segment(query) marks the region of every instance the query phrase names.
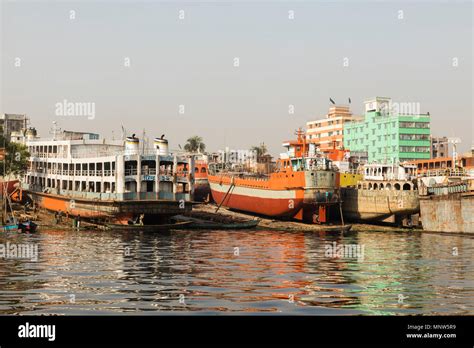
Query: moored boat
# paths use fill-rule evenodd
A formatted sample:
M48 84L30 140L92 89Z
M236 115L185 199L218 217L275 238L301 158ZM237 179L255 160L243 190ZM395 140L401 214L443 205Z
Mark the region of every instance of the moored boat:
M193 222L187 221L178 222L169 224L147 225L131 224L127 225L123 224L118 224L106 223L105 225L106 229L110 230L119 231L128 231L151 232L155 232L168 231L174 229L178 229L182 228L191 224Z
M154 139L154 149L146 149L140 145L140 140L134 135L123 140L112 140L100 139L98 134L66 131L53 130L53 139L44 139L33 137L26 139L26 145L31 155L29 168L22 182L23 189L38 207L51 211L95 221L110 221L122 223L135 219L143 213L145 224L157 224L176 214L191 210L194 178L194 158L169 152L167 140L162 137Z
M246 219L216 214L200 212L192 212L188 215L180 215L173 217L173 220L181 222L187 221L192 223L183 227L189 229L201 229L224 230L250 229L255 227L259 224L260 220L258 219Z
M208 169L207 160L203 159L195 160L195 172L194 179L195 177L194 188L194 200L200 202L206 201L206 200L210 199L210 187L208 179Z
M416 166L412 165L378 164L365 164L361 169L361 174L355 174L361 179L340 188L343 202L343 214L348 220L379 221L398 223L405 225L412 225L412 215L418 214L420 210L417 185L415 178Z
M420 214L423 230L437 232L450 232L474 234L474 178L467 175L466 171L459 169L452 170L446 169L436 171L432 170L419 178L420 188Z
M327 158L309 152L303 131L297 131L297 141L290 141L283 144L287 149L287 153L281 155L275 170L268 174L250 173L231 166L225 163L215 163L209 164L209 181L213 198L218 205L237 210L271 217L302 220L315 223L324 223L329 221L331 208L336 205L338 210L339 200L336 185L336 172Z

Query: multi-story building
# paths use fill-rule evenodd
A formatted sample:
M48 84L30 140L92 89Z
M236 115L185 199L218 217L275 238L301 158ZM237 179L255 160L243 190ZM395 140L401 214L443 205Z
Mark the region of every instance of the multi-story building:
M420 114L418 105L407 103L392 103L391 98L378 97L365 101L365 119L345 124L344 133L344 146L352 151L364 151L368 153L368 162L395 163L420 159L429 159L431 146L430 137L430 114Z
M4 137L9 141L12 133L18 133L22 131L27 129L28 119L26 115L16 114L0 114L0 129Z
M354 120L349 108L349 106L337 106L335 105L330 107L329 111L325 118L307 122L306 138L309 143L314 143L321 151L331 149L335 144L336 148L343 148L343 130L345 124Z
M431 153L431 158L445 158L450 156L450 154L449 141L447 137L431 137L431 145L430 149Z

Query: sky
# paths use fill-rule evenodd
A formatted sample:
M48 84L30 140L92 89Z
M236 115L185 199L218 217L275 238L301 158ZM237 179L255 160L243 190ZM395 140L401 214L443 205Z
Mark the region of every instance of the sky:
M201 135L209 151L225 148L245 149L264 142L273 156L283 151L281 142L295 137L295 130L312 120L324 117L330 105L329 98L344 105L351 98L351 111L357 115L363 114L363 100L376 96L390 97L396 102L419 103L421 112L430 112L432 134L438 136L461 137L460 151L467 151L473 143L473 3L468 1L194 1L41 1L1 0L1 74L0 113L26 113L41 136L48 137L53 120L63 129L96 132L104 136L119 138L124 127L127 133L153 137L165 134L172 149L184 144L189 136ZM58 105L65 102L94 105L94 116L58 112Z

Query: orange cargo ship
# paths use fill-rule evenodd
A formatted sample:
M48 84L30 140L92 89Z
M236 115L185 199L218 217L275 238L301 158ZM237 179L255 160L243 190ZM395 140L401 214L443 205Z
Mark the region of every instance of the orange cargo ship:
M233 171L231 165L219 163L210 164L208 178L213 198L217 204L233 209L278 218L291 218L316 223L329 222L330 207L335 205L339 206L339 196L336 183L336 171L332 168L331 161L324 157L309 153L303 131L297 131L297 141L290 141L283 144L288 150L287 154L278 160L276 170L269 174L252 174L244 172Z

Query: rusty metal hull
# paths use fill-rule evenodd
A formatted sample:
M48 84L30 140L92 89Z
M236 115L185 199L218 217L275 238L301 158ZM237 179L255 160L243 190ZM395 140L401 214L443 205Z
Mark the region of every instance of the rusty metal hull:
M211 190L210 189L209 181L208 181L207 177L205 178L196 179L195 181L194 190L195 188L194 195L194 200L198 202L202 202L206 200L210 195Z
M117 221L130 218L135 215L140 214L163 216L170 216L184 213L191 210L192 206L190 202L184 202L184 206L177 201L159 200L136 200L124 201L102 200L97 200L74 198L53 194L49 194L32 191L27 191L37 206L50 211L67 213L73 216L81 215L81 217L93 219Z
M418 191L414 190L410 191L386 190L371 190L352 188L341 188L343 204L343 214L347 219L356 220L377 220L381 221L393 216L404 216L420 213L420 206L419 202Z
M470 192L468 193L452 193L445 195L439 195L421 196L420 201L421 219L424 231L465 233L474 234L474 193Z

